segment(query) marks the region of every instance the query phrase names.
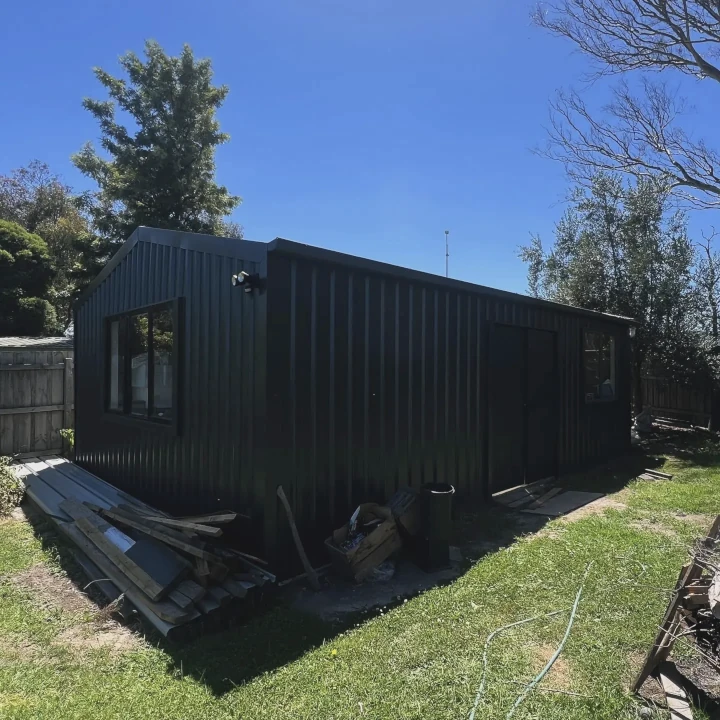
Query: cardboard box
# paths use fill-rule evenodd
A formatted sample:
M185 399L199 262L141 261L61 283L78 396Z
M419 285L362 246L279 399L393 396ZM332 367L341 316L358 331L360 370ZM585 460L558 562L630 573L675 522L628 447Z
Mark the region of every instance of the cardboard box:
M349 522L334 532L325 542L335 570L358 581L363 579L374 568L385 560L403 544L392 512L389 508L373 503L360 504L360 511L358 519L358 527L374 519L382 521L373 528L361 542L353 548L346 550L341 547L349 535Z

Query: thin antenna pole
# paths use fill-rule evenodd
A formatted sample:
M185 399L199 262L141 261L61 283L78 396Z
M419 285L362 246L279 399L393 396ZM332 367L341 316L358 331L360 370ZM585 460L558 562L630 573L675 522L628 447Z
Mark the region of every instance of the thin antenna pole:
M449 244L448 242L449 230L445 230L445 246L446 251L445 256L446 274L445 272L446 278L449 277Z

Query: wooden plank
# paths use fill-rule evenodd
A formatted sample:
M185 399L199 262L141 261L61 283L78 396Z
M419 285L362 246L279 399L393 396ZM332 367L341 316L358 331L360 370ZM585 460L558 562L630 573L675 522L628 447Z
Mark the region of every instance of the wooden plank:
M31 364L4 364L0 365L0 377L2 372L9 371L40 370L63 370L65 366L64 363L53 363L49 364L37 363Z
M56 411L65 409L63 405L45 405L43 406L30 406L20 407L4 408L0 409L0 415L12 415L31 414Z
M149 522L153 522L175 528L213 537L220 537L223 533L222 529L206 525L189 522L188 521L174 518L154 516L149 515L144 518Z
M230 592L217 585L208 586L208 594L214 598L219 603L222 608L228 605L232 602L233 596Z
M106 533L111 530L119 531L96 515L86 507L72 500L64 500L59 507L73 518L77 527L111 562L153 601L159 600L170 588L159 583L134 561L129 558L118 546L109 539Z
M46 461L51 458L56 456L58 452L62 452L62 448L60 446L41 451L36 451L10 454L16 460L24 460L28 461L34 459L39 459L41 458Z
M543 505L550 499L561 492L562 492L562 488L555 487L550 490L541 496L527 507L530 508L537 508Z
M670 720L692 720L693 716L692 709L685 691L673 678L669 677L670 672L661 670L659 674L659 678L666 695L666 699L670 715Z
M102 526L98 527L90 518L81 517L74 519L78 529L95 544L97 548L148 596L153 602L160 599L166 594L168 587L160 584L134 561L129 558L121 549L108 539ZM108 529L113 527L104 522Z
M199 601L206 594L206 590L203 587L191 580L184 580L178 584L176 589L188 597L194 602Z
M674 475L650 469L645 469L645 473L656 476L663 479L671 480Z
M223 512L207 513L209 514L190 516L183 516L176 519L195 523L206 524L227 524L239 517L245 519L249 519L251 518L247 515L240 514L232 511L221 511Z
M538 493L549 484L555 481L555 477L551 476L526 485L522 485L511 489L494 494L493 499L497 502L506 505L510 503Z
M57 525L100 569L126 596L135 607L152 622L151 614L169 624L179 624L193 619L198 615L191 608L181 609L174 603L170 601L152 602L101 552L97 548L91 541L84 536L74 523L61 523ZM158 628L162 631L162 627Z
M176 589L170 591L167 597L178 605L182 609L188 608L193 605L193 601L188 597L178 590Z
M114 507L110 509L102 509L102 514L116 521L150 536L184 552L206 561L219 562L220 558L198 546L188 542L189 538L185 538L179 533L169 528L162 529L145 522L144 516L132 515Z
M652 645L649 649L642 667L632 687L632 692L638 692L646 680L658 665L669 653L674 641L672 629L676 623L677 612L681 602L682 595L681 591L688 582L688 577L696 565L694 561L682 567L673 592L671 599Z
M507 504L507 508L518 509L523 508L536 500L540 497L540 493L536 491L536 493L529 493L526 496L514 501Z

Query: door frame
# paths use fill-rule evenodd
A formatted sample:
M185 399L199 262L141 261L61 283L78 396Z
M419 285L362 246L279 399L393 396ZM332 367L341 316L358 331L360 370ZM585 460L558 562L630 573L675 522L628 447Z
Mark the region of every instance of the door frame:
M555 444L553 456L553 472L557 478L559 467L560 435L560 379L559 356L559 334L557 330L494 321L488 324L487 347L484 360L486 369L485 388L485 415L486 427L484 447L485 453L485 468L487 481L485 485L485 496L489 499L494 494L492 486L492 464L490 460L492 437L492 409L490 388L493 381L490 358L495 346L495 331L498 326L509 327L523 332L523 364L525 369L522 387L523 405L523 445L522 449L523 481L521 485L527 485L528 449L528 382L527 364L529 357L529 331L534 331L551 333L553 337L553 349L556 423Z

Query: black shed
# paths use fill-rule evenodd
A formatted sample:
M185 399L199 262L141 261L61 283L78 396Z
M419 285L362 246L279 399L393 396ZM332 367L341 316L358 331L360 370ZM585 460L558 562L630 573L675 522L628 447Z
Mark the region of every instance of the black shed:
M82 466L148 502L173 512L234 508L252 516L245 541L274 559L288 556L286 523L276 500L276 485L283 484L302 532L310 545L346 519L358 502L385 499L399 486L430 481L452 482L460 495L482 498L506 488L561 473L626 450L630 442L630 320L544 301L278 239L269 244L139 227L80 298L75 309L76 377L76 458ZM242 282L235 287L230 278L240 272Z

